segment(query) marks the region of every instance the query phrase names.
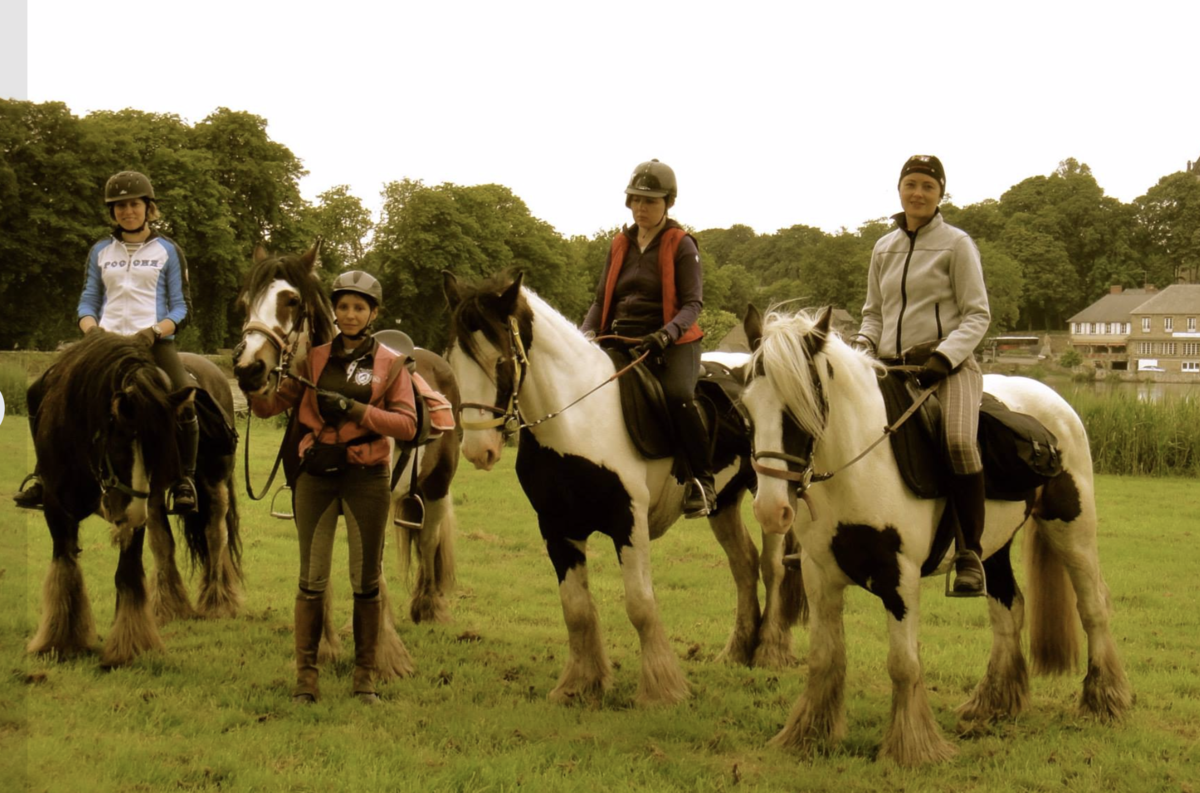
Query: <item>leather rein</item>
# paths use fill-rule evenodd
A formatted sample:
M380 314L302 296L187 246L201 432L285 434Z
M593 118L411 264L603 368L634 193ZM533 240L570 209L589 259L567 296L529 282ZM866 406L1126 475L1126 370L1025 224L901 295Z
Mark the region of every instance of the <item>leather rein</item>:
M505 407L485 403L463 402L460 406L460 426L467 431L500 428L505 440L521 429L533 428L556 417L608 384L616 380L649 357L648 350L603 381L563 407L531 422L526 422L521 413L518 394L530 364L519 331L515 317L509 316L508 323L511 347L514 352L507 359L513 369L513 387ZM461 417L461 410L470 408L492 413L495 418L478 421L470 421ZM613 339L636 344L640 339L614 335L598 336L595 341Z

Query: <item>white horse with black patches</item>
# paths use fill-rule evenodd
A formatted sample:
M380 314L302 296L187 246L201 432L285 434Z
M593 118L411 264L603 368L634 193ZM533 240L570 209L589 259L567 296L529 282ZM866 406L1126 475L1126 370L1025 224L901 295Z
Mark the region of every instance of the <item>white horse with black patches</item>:
M878 440L888 421L878 382L882 366L829 332L829 311L816 321L806 314L769 314L764 324L755 310L745 320L754 374L742 397L754 424L755 451L761 471L753 510L766 531L798 531L804 552L802 567L810 608L810 652L807 685L774 743L807 751L838 740L845 735L844 691L846 659L842 621L844 588L857 584L881 599L887 615L890 648L887 667L893 683L892 710L879 755L907 766L949 758L955 750L941 735L925 694L918 644L920 574L946 501L914 497L902 480L889 443L880 444L856 462L851 461ZM1078 650L1073 608L1077 608L1088 640L1088 660L1080 709L1105 721L1119 718L1131 705L1131 694L1109 626L1110 599L1099 565L1091 456L1084 427L1069 405L1047 386L1025 378L987 375L983 386L1013 410L1034 416L1058 438L1065 470L1034 493L1032 503L989 500L982 542L993 643L987 670L970 699L958 709L961 728L1016 714L1029 704L1029 682L1020 642L1025 600L1013 577L1009 554L1014 533L1028 522L1026 540L1033 671L1058 674L1074 669ZM806 462L799 489L806 507L798 510L796 484L775 476L786 466L779 452ZM813 470L835 475L809 485Z
M481 285L465 286L447 272L445 288L453 314L449 358L462 394L463 455L480 469L491 469L502 455L505 436L521 429L516 469L523 488L538 516L539 526L559 582L560 597L569 638L569 659L549 699L558 703L600 694L611 682L611 667L602 642L596 608L588 588L586 542L597 531L613 540L621 567L627 615L639 633L642 653L638 704L675 703L690 695L660 618L651 580L649 541L662 535L681 515L683 487L671 474L671 459L647 460L637 450L624 428L618 386L610 383L569 407L565 406L614 377L615 367L608 355L538 296L521 286L521 277L499 276ZM802 587L782 565L782 554L798 550L792 536L765 538L760 569L768 591L765 616L758 602L759 554L740 518L740 499L753 478L748 466L749 442L743 427L738 438L719 439L714 457L719 503L708 522L728 556L738 592L737 617L723 657L734 662L780 665L790 659L790 628L802 610Z

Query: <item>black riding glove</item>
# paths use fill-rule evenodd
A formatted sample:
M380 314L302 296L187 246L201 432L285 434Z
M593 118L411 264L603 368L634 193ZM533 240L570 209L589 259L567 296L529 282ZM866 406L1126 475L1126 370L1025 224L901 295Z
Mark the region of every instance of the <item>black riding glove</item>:
M663 328L653 333L644 336L635 349L635 353L639 355L648 352L651 358L658 357L671 343L671 339L668 333Z
M935 352L929 358L921 369L916 374L917 379L922 387L927 388L944 379L951 373L952 368L948 360L942 354Z
M317 401L320 414L327 421L340 421L347 416L353 404L353 400L337 392L318 388L317 395Z

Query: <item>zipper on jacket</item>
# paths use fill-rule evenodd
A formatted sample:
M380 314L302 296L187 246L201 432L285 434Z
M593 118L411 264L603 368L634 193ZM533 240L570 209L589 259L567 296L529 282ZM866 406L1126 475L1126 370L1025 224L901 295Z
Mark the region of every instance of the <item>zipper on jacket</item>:
M909 251L906 257L902 274L901 289L901 306L897 320L896 335L896 358L902 358L902 334L903 318L906 311L907 299L907 275L912 256L915 248L916 230L910 234L906 230L910 243Z
M940 318L940 303L935 303L934 307L935 313L935 320L937 331L937 337L940 341L943 337L942 328Z

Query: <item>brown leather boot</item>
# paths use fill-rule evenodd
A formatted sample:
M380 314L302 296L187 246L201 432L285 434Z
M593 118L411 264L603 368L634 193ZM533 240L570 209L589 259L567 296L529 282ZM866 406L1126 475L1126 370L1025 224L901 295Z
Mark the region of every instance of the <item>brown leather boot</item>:
M373 704L380 702L374 686L375 661L382 609L382 603L378 593L373 599L361 599L355 598L352 624L355 646L355 667L353 673L353 693L366 704Z
M311 595L302 592L297 597L295 603L295 639L297 678L297 683L293 693L293 702L303 704L315 703L319 696L317 658L323 624L322 594Z
M962 532L964 547L959 547L955 562L955 578L950 595L958 597L980 597L985 595L985 577L982 561L981 539L985 521L985 488L984 473L953 476L951 497Z

